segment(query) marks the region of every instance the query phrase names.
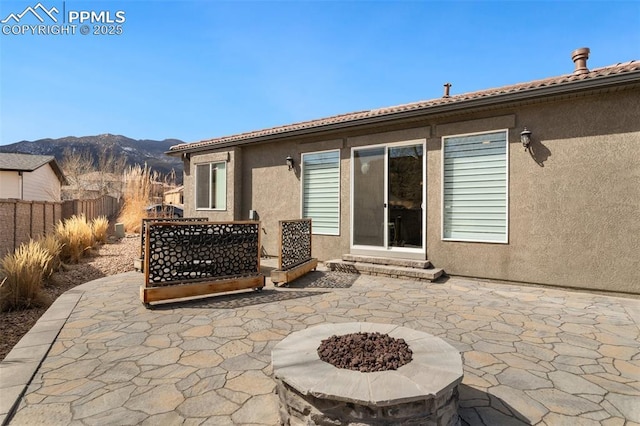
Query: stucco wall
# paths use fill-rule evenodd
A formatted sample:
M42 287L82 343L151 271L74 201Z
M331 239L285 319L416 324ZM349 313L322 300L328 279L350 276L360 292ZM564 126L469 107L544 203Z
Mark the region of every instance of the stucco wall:
M278 220L301 219L301 153L341 149L344 145L343 139L328 139L309 142L301 141L290 141L271 144L249 146L243 147L243 164L242 183L243 187L241 217L247 218L250 210L255 210L263 226L262 243L265 253L270 256L278 256ZM349 212L348 207L349 181L345 179L349 172L349 158L345 154L346 150L341 150L340 170L341 182L340 235L336 236L314 234L312 238L312 255L321 259L328 259L338 257L349 250ZM286 165L286 156L291 156L296 164L291 172ZM347 204L343 204L345 193L347 197Z
M193 208L193 174L195 162L213 161L226 152L192 156L185 166L185 212L193 216L207 215L212 220L247 220L250 208L256 211L263 226L262 243L266 255L277 255L278 220L301 218L300 153L341 149L340 236L313 236L313 254L321 260L336 258L349 251L350 233L350 156L352 147L423 139L427 140L427 256L435 266L443 268L450 274L560 286L640 293L640 136L640 91L636 89L522 106L506 107L459 116L425 118L402 130L352 130L336 136L293 139L244 146L230 151L227 172L227 212L196 212ZM441 240L441 136L496 130L509 129L509 244L470 243ZM525 152L519 140L519 135L525 125L533 132L531 153ZM287 155L295 158L295 170L289 171L285 162Z
M240 196L242 190L234 176L241 169L237 166L241 163L241 158L240 148L223 151L193 155L184 163L184 213L185 217L205 217L212 221L228 221L239 220L234 214L237 203L236 198ZM227 190L226 201L226 209L220 210L196 209L195 200L195 169L196 165L210 163L212 162L226 162L226 186Z
M442 133L429 140L428 180L429 188L428 231L428 255L434 264L452 274L572 287L640 293L640 146L640 94L636 91L616 93L519 109L516 114L516 128L509 130L510 151L509 214L509 244L495 244L451 242L441 241L441 176L440 135L486 130L479 121L476 129L464 122L447 126ZM525 125L533 132L532 155L525 151L519 141L519 133Z

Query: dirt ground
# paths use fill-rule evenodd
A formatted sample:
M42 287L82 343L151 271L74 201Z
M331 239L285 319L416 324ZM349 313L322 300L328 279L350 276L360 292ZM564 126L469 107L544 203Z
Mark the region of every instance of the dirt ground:
M140 240L138 235L130 235L120 240L111 240L107 243L94 249L77 264L64 265L62 269L54 274L45 284L44 291L50 298L52 303L59 296L68 290L81 284L103 277L133 270L133 264L134 258L139 257ZM46 308L34 308L0 313L0 360L4 359L15 345L33 326L46 310Z

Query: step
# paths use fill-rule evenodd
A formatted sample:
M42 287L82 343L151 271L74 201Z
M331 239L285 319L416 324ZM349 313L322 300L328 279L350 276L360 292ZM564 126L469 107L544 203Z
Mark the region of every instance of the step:
M388 265L358 262L349 262L340 259L325 261L325 266L332 271L386 276L394 278L408 279L424 281L433 281L443 275L444 271L440 268L435 268L427 269Z
M430 260L424 260L402 259L382 257L347 254L343 254L342 260L350 262L364 263L368 263L382 265L388 265L412 268L424 269L428 269L432 267Z

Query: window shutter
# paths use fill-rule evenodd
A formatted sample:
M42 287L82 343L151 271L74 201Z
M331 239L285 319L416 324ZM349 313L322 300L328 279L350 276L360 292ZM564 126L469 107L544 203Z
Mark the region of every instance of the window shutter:
M339 206L340 186L339 151L303 154L303 217L312 219L313 234L339 235Z
M443 239L494 242L507 242L507 138L506 131L492 133L444 138L443 191Z

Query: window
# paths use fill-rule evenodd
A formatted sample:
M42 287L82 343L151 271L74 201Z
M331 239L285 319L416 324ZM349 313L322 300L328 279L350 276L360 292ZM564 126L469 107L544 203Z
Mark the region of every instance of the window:
M488 133L447 137L443 137L443 234L443 239L450 240L507 243L508 239L508 193L507 189L508 163L508 155L507 130Z
M196 209L226 210L226 162L220 163L214 163L200 164L196 165Z
M306 154L302 154L302 218L312 218L312 228L314 234L339 235L340 185L340 152L336 150Z

